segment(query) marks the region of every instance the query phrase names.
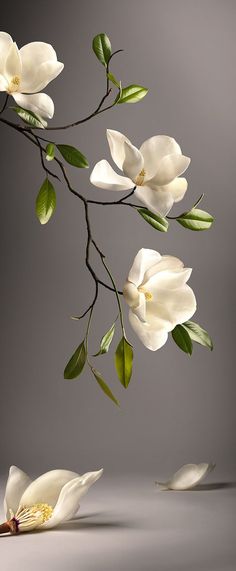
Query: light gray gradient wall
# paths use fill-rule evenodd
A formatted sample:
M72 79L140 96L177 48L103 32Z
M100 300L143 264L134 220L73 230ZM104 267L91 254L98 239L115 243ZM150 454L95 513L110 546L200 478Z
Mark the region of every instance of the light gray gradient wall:
M73 382L63 380L63 369L73 350L83 338L85 323L71 321L69 316L84 311L93 294L93 283L85 267L85 226L83 208L62 184L56 183L58 198L56 215L47 226L41 228L34 214L35 197L44 177L36 149L19 135L1 126L1 314L2 326L1 359L1 470L5 473L12 462L29 471L42 471L57 466L86 471L103 465L107 472L132 471L166 475L184 462L215 461L222 475L232 474L235 467L234 449L235 437L235 156L235 29L236 4L232 1L206 0L95 1L43 2L24 1L19 8L5 3L1 10L1 28L11 34L20 46L34 40L50 41L65 64L64 72L46 90L54 99L56 111L51 125L63 124L84 116L94 108L104 92L104 71L90 49L94 34L104 31L111 37L113 49L124 48L124 54L114 59L113 71L124 83L140 83L150 88L148 96L138 105L122 105L79 127L55 134L57 142L73 144L82 150L89 159L91 167L102 158L110 158L105 135L106 128L116 129L127 134L137 146L154 134L166 134L175 137L192 162L188 172L189 188L184 202L174 208L176 213L191 207L201 193L205 193L203 208L215 214L216 223L210 232L192 233L173 223L167 235L156 232L129 209L116 207L91 207L93 231L121 288L134 256L141 246L178 256L193 269L191 284L197 296L198 308L195 319L209 330L214 340L213 354L196 345L191 359L182 353L171 340L160 351L153 353L144 348L129 329L129 336L135 346L134 376L128 390L124 391L116 378L112 355L100 358L97 365L121 401L121 411L106 399L88 373ZM92 333L92 351L96 350L100 338L113 321L117 311L114 295L103 291L96 309ZM90 186L88 172L71 168L69 174L76 188L90 198L113 199L110 194Z

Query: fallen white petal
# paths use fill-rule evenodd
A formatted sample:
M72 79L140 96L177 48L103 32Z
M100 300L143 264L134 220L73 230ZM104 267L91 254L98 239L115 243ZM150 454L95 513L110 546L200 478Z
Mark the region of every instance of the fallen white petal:
M42 118L52 118L54 114L54 104L52 99L47 94L43 93L37 93L32 95L19 93L13 93L12 95L18 105L36 114Z
M170 480L164 483L157 482L161 489L166 490L177 490L181 491L191 489L200 483L207 475L210 472L215 468L215 464L209 463L203 463L199 464L187 464L183 466L174 474Z
M75 478L79 476L77 473L71 471L63 470L52 470L42 475L32 482L24 492L20 500L20 504L26 506L24 507L29 507L35 504L41 503L45 504L45 503L53 507L55 506L62 488L66 483Z
M17 510L19 505L20 499L22 495L31 482L31 478L24 472L16 466L11 466L9 473L8 480L6 486L4 501L4 509L7 520L11 517L10 513L10 509L15 513Z
M108 190L115 191L122 191L129 190L133 188L134 184L129 178L118 175L112 168L109 163L105 160L100 160L95 166L90 176L90 182L96 187Z

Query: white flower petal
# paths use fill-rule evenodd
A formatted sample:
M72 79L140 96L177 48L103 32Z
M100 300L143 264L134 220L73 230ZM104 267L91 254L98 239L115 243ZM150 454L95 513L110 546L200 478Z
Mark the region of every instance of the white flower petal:
M6 91L8 87L8 82L5 77L1 74L0 75L0 92Z
M146 271L156 264L161 260L161 255L154 250L143 248L139 250L139 251L135 257L131 268L128 276L128 280L137 286L137 287L142 284L144 277Z
M152 212L161 216L166 216L172 207L174 202L172 195L167 191L158 188L156 189L152 188L148 186L138 186L135 190L135 194L142 203Z
M22 74L21 91L25 93L36 93L42 90L54 79L60 74L64 67L64 63L52 61L48 61L43 63L37 68L28 69L27 73Z
M134 181L135 179L143 169L144 161L142 156L139 150L134 146L130 143L124 141L125 157L124 162L122 167L124 174Z
M9 82L11 81L14 76L16 76L20 78L21 74L21 61L18 48L16 44L17 43L12 43L9 50L6 58L5 63L4 75Z
M158 263L145 273L144 281L146 282L153 275L158 272L161 272L167 270L176 270L184 267L184 266L183 262L179 259L173 256L167 255L163 255Z
M201 482L206 476L210 472L214 469L215 465L206 463L199 464L187 464L181 467L172 477L169 481L163 484L159 483L160 487L163 489L177 490L181 491L191 489Z
M182 200L186 192L188 187L188 183L186 179L182 177L178 177L173 180L173 181L166 185L162 187L163 191L165 191L169 192L174 200L174 202L178 202Z
M19 506L20 499L26 488L30 485L31 481L30 477L24 472L16 466L11 466L6 487L4 502L4 509L7 519L11 518L10 512L10 508L15 514Z
M91 472L84 475L76 478L69 482L63 487L61 491L56 505L51 518L40 527L48 529L57 525L62 522L71 519L75 515L79 508L80 499L86 494L90 486L94 483L102 476L103 470L100 470L96 472Z
M90 182L95 186L103 189L115 191L123 191L131 189L134 185L132 181L129 178L123 177L117 174L106 160L100 160L95 166L90 176Z
M4 32L0 32L0 73L4 73L3 72L5 68L5 61L7 57L8 51L9 53L10 48L13 43L13 41L10 35L9 34Z
M66 483L75 478L79 476L77 473L71 471L63 470L52 470L42 475L32 482L25 491L22 496L20 500L20 504L29 507L38 503L46 503L53 507L56 505L61 490Z
M122 170L123 165L125 158L125 152L124 143L126 142L131 144L129 140L126 136L119 132L115 130L113 130L107 129L107 138L111 154L113 160L120 170Z
M155 299L158 299L159 291L164 289L169 290L181 288L184 286L190 277L192 270L191 268L182 268L177 270L169 270L159 271L154 274L146 283L145 281L145 287L147 291L151 292Z
M181 154L181 149L175 139L168 136L162 135L157 135L159 136L154 136L145 141L140 148L140 151L143 156L144 160L144 166L146 173L146 178L150 179L154 177L157 172L158 168L163 157L170 154Z
M42 118L52 118L54 114L54 105L53 101L47 94L43 93L38 93L30 95L29 94L13 93L12 95L19 106L20 106L38 115Z
M130 323L134 330L137 335L143 344L150 350L155 351L162 347L166 342L168 337L168 333L163 327L158 329L156 321L155 327L149 323L141 321L133 312L131 309L129 312L129 317Z
M187 284L183 287L178 289L165 289L161 290L159 289L157 298L156 307L157 314L170 323L172 329L178 324L183 323L188 320L192 317L196 310L196 299L193 291ZM149 305L151 305L151 301Z
M159 164L158 169L154 177L146 183L151 186L155 185L158 187L169 184L172 181L186 171L191 161L189 157L183 155L171 154L164 157Z

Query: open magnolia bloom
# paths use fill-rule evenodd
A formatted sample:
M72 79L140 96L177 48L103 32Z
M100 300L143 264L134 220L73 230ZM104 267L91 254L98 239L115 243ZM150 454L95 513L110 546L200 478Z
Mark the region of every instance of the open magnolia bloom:
M4 501L4 507L7 521L0 526L0 533L10 533L15 534L19 532L31 531L35 529L48 529L72 518L78 510L81 497L88 491L89 487L101 477L103 470L93 472L89 472L81 476L77 473L65 470L52 470L42 475L32 482L30 477L17 467L12 466L9 472Z
M169 212L175 202L179 202L184 196L188 185L186 179L179 176L185 172L190 163L190 159L182 154L181 149L175 139L164 135L154 136L144 142L141 146L139 150L130 142L128 138L119 132L114 130L107 130L107 137L111 155L115 163L125 176L118 175L106 160L102 160L96 164L91 174L90 180L92 184L100 188L115 191L123 191L131 189L135 186L135 193L139 200L147 206L149 210L164 217Z
M199 464L187 464L183 466L174 474L170 480L164 483L156 482L162 490L172 490L181 491L191 489L197 485L215 468L215 464L209 463L201 463Z
M125 300L130 307L129 318L132 327L144 345L149 349L154 351L162 347L166 342L168 337L168 333L174 329L176 325L183 323L191 318L196 309L196 301L195 296L191 288L186 284L192 272L191 268L184 268L182 261L175 257L167 255L163 256L154 250L142 248L137 254L135 258L123 290Z
M43 42L33 42L25 45L19 50L16 44L8 33L0 32L0 91L4 91L13 96L17 104L21 107L35 113L40 117L45 118L52 118L54 113L54 105L52 100L46 93L38 93L47 86L49 82L56 78L60 74L64 67L63 63L57 61L57 56L55 51L51 45Z

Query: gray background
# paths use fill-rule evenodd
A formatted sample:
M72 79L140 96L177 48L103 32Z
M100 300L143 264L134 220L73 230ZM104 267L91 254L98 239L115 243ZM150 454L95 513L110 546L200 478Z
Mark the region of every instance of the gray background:
M2 262L1 299L2 334L1 354L1 469L4 476L12 462L35 474L57 466L83 471L104 467L108 475L149 474L151 483L156 477L166 477L184 462L214 461L217 465L216 479L225 481L235 479L235 392L234 369L235 247L235 25L236 5L235 1L153 1L72 1L71 2L22 2L20 9L5 4L1 10L1 27L12 35L20 46L34 40L50 41L65 64L64 72L45 90L54 98L56 113L51 125L63 124L84 116L96 106L104 91L103 69L91 51L91 39L102 30L109 34L114 50L122 48L126 51L114 60L112 70L123 83L139 83L150 88L150 93L138 105L122 105L73 130L56 133L56 142L74 144L89 158L91 167L102 158L110 159L105 133L106 127L123 131L137 146L154 134L166 134L175 137L192 162L187 174L189 187L185 200L172 211L178 213L192 206L201 193L206 193L202 208L215 214L216 223L210 232L192 233L173 223L166 235L156 232L135 215L128 207L91 207L91 219L96 240L107 255L107 260L121 288L134 256L140 247L147 247L178 256L194 270L190 282L198 299L198 309L194 319L207 328L214 340L213 354L196 345L191 359L179 350L171 340L157 353L148 352L135 337L127 324L129 337L135 344L134 376L128 390L124 391L116 379L112 355L101 357L97 365L121 401L120 411L105 397L87 372L75 382L63 381L63 369L73 350L83 338L85 322L72 322L68 316L84 311L93 294L93 283L84 265L85 227L82 204L62 185L57 183L58 204L55 216L47 226L41 228L34 214L35 197L44 177L36 149L19 135L1 125L1 258ZM101 290L92 328L91 351L96 351L101 336L111 324L117 312L114 295ZM69 173L75 187L90 198L111 199L115 196L90 186L88 170L78 171L71 167ZM199 563L195 570L212 569Z

